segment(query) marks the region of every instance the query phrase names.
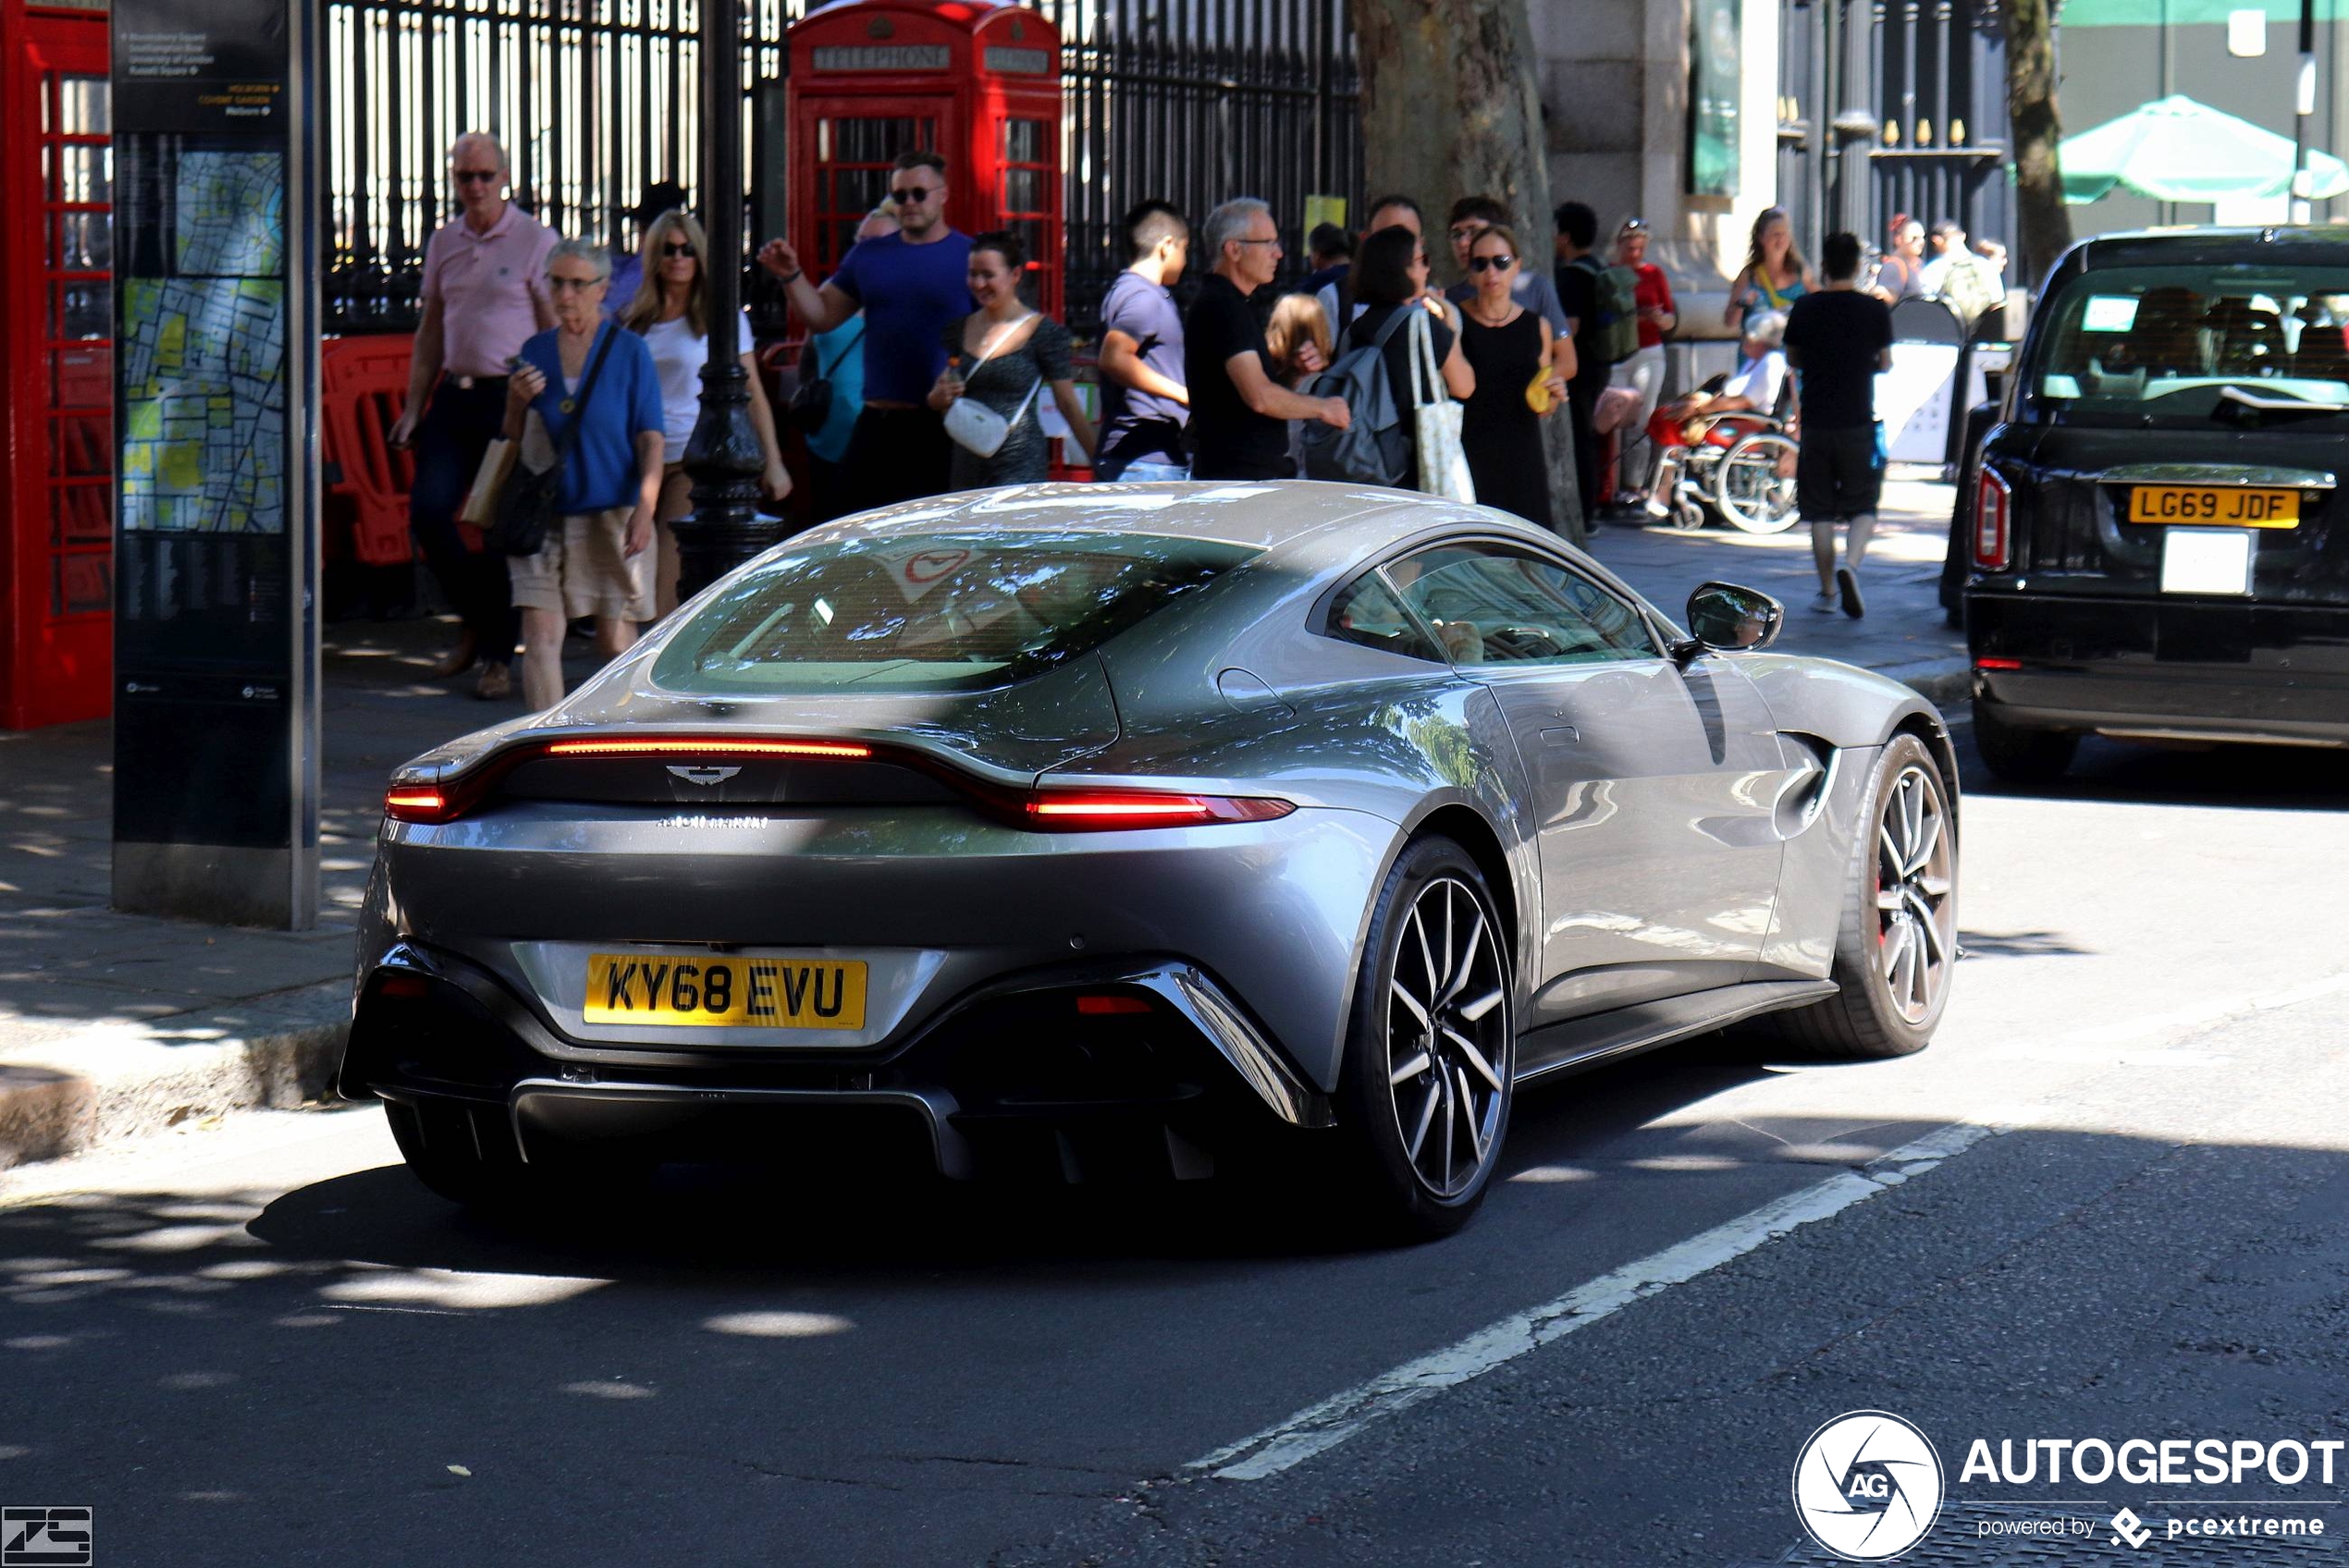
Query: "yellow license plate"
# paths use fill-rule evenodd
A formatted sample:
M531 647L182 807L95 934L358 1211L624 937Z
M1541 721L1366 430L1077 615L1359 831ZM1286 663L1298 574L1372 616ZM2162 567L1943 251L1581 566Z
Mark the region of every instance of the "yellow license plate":
M632 1023L666 1026L716 1026L860 1030L865 1021L868 965L859 961L595 953L588 962L584 1015L587 1023Z
M2294 528L2299 521L2300 492L2291 489L2152 485L2137 485L2131 490L2127 517L2131 523L2182 524L2276 528Z

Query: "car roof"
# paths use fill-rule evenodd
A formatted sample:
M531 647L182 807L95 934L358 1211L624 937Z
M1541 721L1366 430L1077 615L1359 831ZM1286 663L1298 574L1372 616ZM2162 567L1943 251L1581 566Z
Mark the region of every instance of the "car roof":
M2175 264L2201 261L2229 263L2254 260L2349 266L2349 222L2326 225L2220 227L2202 226L2123 231L2094 236L2081 241L2076 250L2079 264L2086 269L2139 264Z

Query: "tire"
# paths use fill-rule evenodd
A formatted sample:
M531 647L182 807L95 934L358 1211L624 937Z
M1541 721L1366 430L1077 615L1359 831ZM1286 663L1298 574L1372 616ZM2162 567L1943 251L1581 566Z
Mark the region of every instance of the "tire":
M1976 748L1992 775L2004 782L2027 786L2044 786L2061 777L2074 760L2080 736L2071 731L2024 729L2009 725L1997 717L1978 700L1972 708Z
M1782 459L1797 450L1794 441L1774 431L1755 431L1741 437L1730 447L1716 469L1714 502L1724 517L1740 530L1751 533L1770 535L1787 531L1798 519L1794 478L1777 473Z
M1841 987L1836 997L1778 1017L1782 1035L1821 1054L1873 1059L1910 1055L1927 1045L1946 1007L1958 954L1956 916L1958 847L1948 784L1930 751L1913 735L1900 734L1885 747L1871 778L1867 809L1850 865L1830 975Z
M387 1101L386 1109L393 1136L411 1172L436 1194L459 1205L484 1207L511 1207L530 1196L532 1177L502 1114L494 1108L448 1104L412 1105Z
M1390 873L1374 907L1354 998L1337 1102L1354 1168L1347 1191L1358 1216L1384 1240L1433 1240L1459 1230L1478 1208L1498 1164L1513 1102L1516 1047L1511 962L1492 893L1471 856L1449 839L1428 838L1408 845Z

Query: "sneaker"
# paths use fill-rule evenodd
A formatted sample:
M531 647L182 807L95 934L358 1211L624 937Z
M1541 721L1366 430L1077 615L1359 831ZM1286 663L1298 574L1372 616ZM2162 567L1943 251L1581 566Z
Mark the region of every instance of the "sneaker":
M1822 590L1811 602L1810 607L1814 613L1825 614L1834 614L1839 610L1840 605L1836 595Z
M1844 568L1838 570L1837 579L1839 594L1840 607L1845 615L1855 619L1863 618L1865 612L1863 600L1856 575L1850 568Z
M485 664L473 688L476 698L486 701L502 701L510 698L512 692L512 683L509 666L504 664Z

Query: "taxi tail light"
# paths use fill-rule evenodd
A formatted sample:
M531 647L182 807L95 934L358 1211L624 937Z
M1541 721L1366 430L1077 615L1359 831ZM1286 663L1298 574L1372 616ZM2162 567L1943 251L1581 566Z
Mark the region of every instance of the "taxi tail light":
M1230 797L1133 790L1027 790L1019 801L1026 825L1045 831L1115 830L1265 821L1285 816L1296 809L1293 802L1267 797Z
M2010 567L2011 557L2011 492L2007 481L1986 466L1979 471L1975 494L1973 557L1975 568L1989 571L2004 571Z
M1994 672L2010 671L2020 671L2023 668L2023 661L2015 658L1986 656L1975 658L1974 668L1978 670Z

